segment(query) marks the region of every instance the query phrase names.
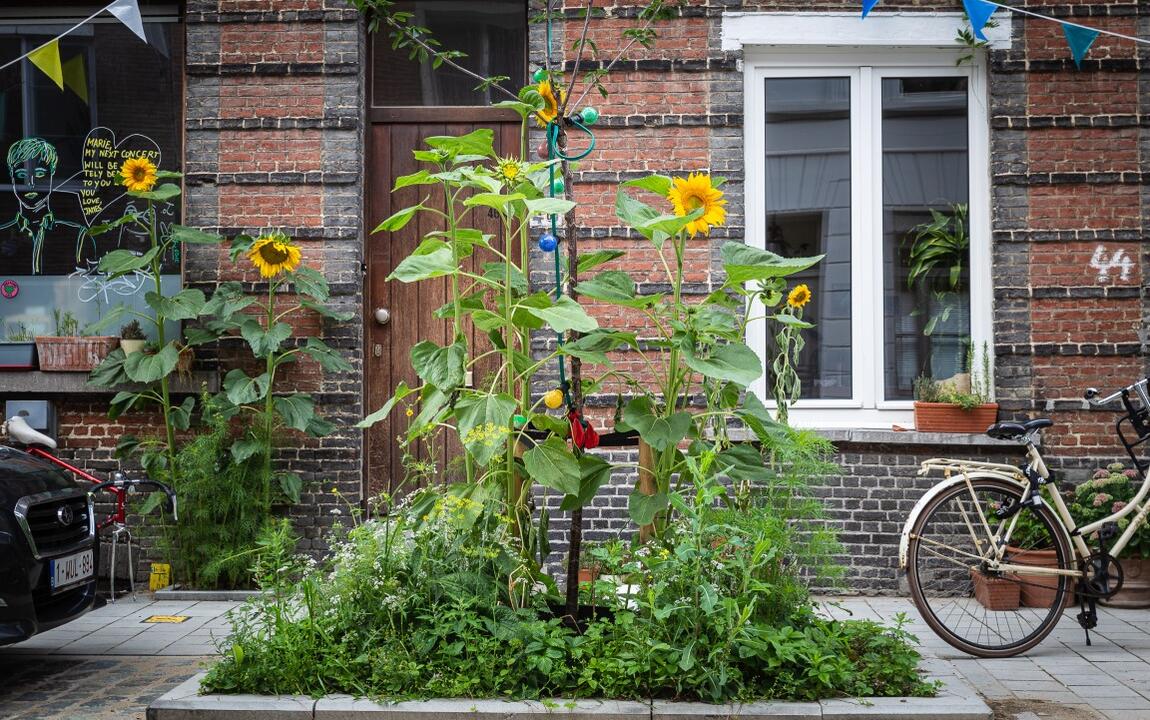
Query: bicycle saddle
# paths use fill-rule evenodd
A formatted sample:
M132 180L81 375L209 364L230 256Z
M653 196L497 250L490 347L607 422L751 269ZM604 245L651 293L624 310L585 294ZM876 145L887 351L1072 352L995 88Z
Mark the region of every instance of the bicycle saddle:
M51 438L31 428L21 416L17 415L8 419L4 426L9 437L24 445L41 445L54 450L57 446L56 442Z
M1049 427L1054 424L1052 420L1047 418L1038 418L1024 423L1008 422L996 423L987 428L986 434L994 439L1007 440L1016 439L1035 430Z

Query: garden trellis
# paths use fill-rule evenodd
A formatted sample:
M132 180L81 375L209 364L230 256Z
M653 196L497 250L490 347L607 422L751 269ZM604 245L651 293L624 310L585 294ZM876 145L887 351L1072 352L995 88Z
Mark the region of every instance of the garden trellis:
M1061 26L1069 49L1076 66L1081 69L1081 62L1099 35L1106 35L1141 44L1150 44L1150 40L1109 30L1091 27L1078 23L1061 20L1026 9L987 0L963 0L964 8L969 19L974 36L980 41L984 42L988 40L983 31L994 13L1000 9L1056 23ZM879 4L880 0L862 0L862 16L863 20Z

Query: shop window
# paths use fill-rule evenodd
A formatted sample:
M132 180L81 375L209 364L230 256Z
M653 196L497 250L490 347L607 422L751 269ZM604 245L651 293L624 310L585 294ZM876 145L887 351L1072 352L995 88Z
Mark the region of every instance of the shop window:
M459 64L485 77L502 76L509 78L503 85L517 90L526 78L527 34L527 3L521 0L400 0L394 4L396 10L413 13L411 24L427 28L443 50L462 51L468 57L456 60ZM407 49L393 49L387 26L372 35L372 105L379 107L482 106L501 99L491 89L476 90L477 81L445 65L438 68L411 60Z
M0 280L19 290L0 299L0 340L22 328L40 334L53 332L53 310L70 312L83 324L96 319L106 309L122 303L144 309L143 294L149 290L138 276L108 281L95 270L101 256L116 248L144 252L149 240L126 226L105 234L92 234L90 228L115 219L139 202L126 196L116 174L124 156L146 154L165 170L180 170L182 154L182 92L183 36L176 5L140 2L147 43L106 12L80 25L57 41L64 88L27 58L0 70L0 215ZM6 64L67 31L106 4L70 2L0 9L0 65ZM179 200L156 207L163 223L179 222L181 211ZM163 259L167 284L179 283L180 258L175 255Z
M910 424L914 381L920 374L942 380L968 371L968 355L990 337L989 251L986 102L982 70L978 65L955 65L949 53L913 51L867 54L845 52L764 59L747 70L747 241L786 256L826 255L824 261L794 279L809 285L814 296L804 315L813 322L799 369L803 396L792 417L798 423L826 427L889 427L893 424ZM915 264L923 228L937 216L962 218L961 247L926 272ZM768 359L774 351L764 322L753 324L748 338ZM758 389L766 398L770 377Z

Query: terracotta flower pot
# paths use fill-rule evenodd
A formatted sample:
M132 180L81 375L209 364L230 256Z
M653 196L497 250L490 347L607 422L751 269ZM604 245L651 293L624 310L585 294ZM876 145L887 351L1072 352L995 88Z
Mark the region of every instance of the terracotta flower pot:
M1018 578L1022 606L1037 608L1050 608L1057 594L1058 576L1025 576ZM1009 562L1016 564L1057 568L1056 550L1052 549L1041 550L1025 549L1008 546Z
M960 406L949 403L928 403L915 401L914 408L915 430L923 432L984 433L988 427L997 421L998 403L987 403L968 410L963 410Z
M1020 584L1009 579L1000 577L989 577L975 569L971 569L970 573L974 588L976 600L984 607L993 611L1015 610L1019 607L1020 599Z
M1111 598L1100 603L1108 607L1127 608L1145 608L1150 607L1150 559L1138 557L1128 557L1119 559L1123 570L1123 584L1121 589Z
M588 583L595 582L599 577L601 573L601 567L597 565L593 565L586 567L580 567L579 574L579 583Z
M89 371L96 367L119 343L119 338L114 336L36 336L35 341L40 369L44 371Z

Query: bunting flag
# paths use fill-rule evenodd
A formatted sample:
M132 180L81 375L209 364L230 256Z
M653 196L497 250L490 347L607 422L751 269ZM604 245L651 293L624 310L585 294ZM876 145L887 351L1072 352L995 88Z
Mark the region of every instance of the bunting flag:
M862 18L866 18L869 12L878 4L879 0L863 0L862 14Z
M144 29L140 11L136 0L115 0L104 9L116 17L144 42L148 42Z
M972 29L976 38L984 42L988 40L983 31L985 26L997 8L996 5L985 0L963 0L963 4L967 15L969 17Z
M142 41L148 42L137 0L114 0L109 4L103 7L51 40L19 56L0 65L1 70L16 64L24 59L28 59L55 81L63 92L64 86L64 79L59 56L58 41L81 27L106 11L113 15Z
M1081 70L1081 62L1100 33L1096 30L1081 26L1068 23L1062 23L1062 28L1068 45L1077 68Z
M64 89L64 82L63 73L59 51L58 40L54 39L27 54L27 59L54 81L61 91Z
M84 56L81 54L74 57L63 64L62 71L64 84L76 94L87 105L89 101L88 92L88 84L84 61Z

